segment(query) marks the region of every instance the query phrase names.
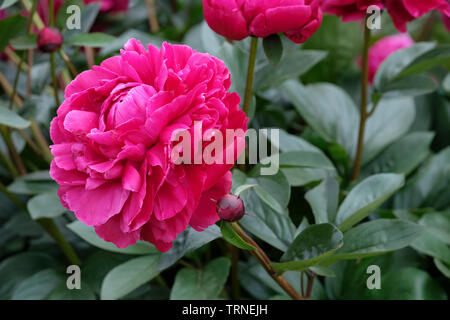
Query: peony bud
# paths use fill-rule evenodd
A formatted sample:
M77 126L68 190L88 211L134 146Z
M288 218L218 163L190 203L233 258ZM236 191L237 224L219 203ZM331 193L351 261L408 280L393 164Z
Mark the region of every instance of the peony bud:
M242 219L245 214L245 209L243 201L239 197L234 195L228 194L223 197L218 201L217 206L217 210L219 217L223 220L230 222L234 222Z
M49 53L57 51L61 46L63 41L63 38L61 33L58 29L51 27L45 27L39 31L37 39L38 47L39 50L46 53Z

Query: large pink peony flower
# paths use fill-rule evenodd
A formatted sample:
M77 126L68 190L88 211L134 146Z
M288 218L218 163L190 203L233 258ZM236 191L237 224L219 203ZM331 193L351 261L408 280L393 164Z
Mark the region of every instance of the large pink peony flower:
M172 152L177 143L172 141L175 133L185 130L191 133L201 128L204 133L213 128L225 133L227 129L240 129L245 132L248 118L239 109L240 98L237 94L228 92L231 84L230 74L222 61L207 54L199 53L186 46L164 43L160 50L150 44L147 49L139 42L132 38L126 44L120 55L104 60L102 64L80 74L65 90L65 99L51 124L52 152L54 156L50 171L51 177L60 184L59 195L64 206L73 211L78 219L88 225L93 226L100 237L121 247L133 244L139 239L153 243L161 252L171 249L173 239L189 225L200 232L220 219L216 212L216 201L231 191L231 164L176 164L171 159ZM237 159L244 138L240 136L223 146L224 156L230 150L236 151L233 160ZM204 148L210 144L204 143Z
M296 43L303 43L313 35L318 29L322 21L322 12L320 8L320 0L203 0L203 7L205 19L210 27L219 34L230 39L237 40L241 40L249 36L254 36L263 38L276 33L284 33L292 41Z
M396 35L388 36L379 40L370 48L369 55L369 79L370 83L373 83L374 78L379 67L390 55L399 50L412 46L414 43L413 39L407 34L398 34ZM359 64L361 64L361 60L360 58Z
M342 17L342 20L345 22L357 21L362 19L366 16L368 7L374 5L378 6L382 11L383 7L383 0L322 0L322 9L325 13L334 15Z
M442 11L445 16L450 16L450 2L446 0L386 0L386 7L389 12L396 27L399 31L403 32L407 32L407 23L433 10L437 9Z

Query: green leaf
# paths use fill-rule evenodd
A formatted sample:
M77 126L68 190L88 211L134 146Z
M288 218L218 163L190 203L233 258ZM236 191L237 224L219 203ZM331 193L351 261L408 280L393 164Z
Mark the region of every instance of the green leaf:
M288 262L272 264L272 267L279 273L290 270L304 270L309 267L318 264L323 259L332 254L336 250L340 248L343 244L343 233L333 225L328 223L324 223L310 226L304 229L295 239L282 258L282 261L290 261Z
M400 269L394 270L387 275L382 279L382 286L381 290L370 290L371 299L384 300L446 300L447 296L445 292L435 280L427 273L419 269L409 267Z
M274 139L269 129L267 132L262 132L275 148L283 152L282 154L273 156L265 159L267 161L273 161L274 164L278 163L281 170L286 177L291 186L302 186L315 181L320 181L329 176L336 176L336 171L333 165L321 150L299 137L289 134L283 130L279 130L279 139ZM283 153L290 153L288 156ZM275 157L279 158L278 161Z
M96 300L96 296L92 290L86 285L82 281L81 285L81 289L69 290L65 282L54 289L46 298L46 300L71 300L69 301L76 300Z
M445 263L450 264L450 249L448 245L444 242L430 230L426 230L422 235L411 244L412 247L418 251L443 261Z
M354 154L356 149L356 136L355 134L358 130L359 116L357 108L349 95L340 88L331 84L316 84L305 87L297 81L291 80L284 83L281 88L284 93L286 93L292 103L300 114L317 134L327 142L336 142L343 146L349 155Z
M309 191L305 194L305 198L311 206L314 216L316 225L318 224L330 222L334 222L336 216L338 204L339 188L339 184L334 178L328 178L324 180L323 179L322 183L315 188Z
M396 174L379 174L370 177L364 180L352 189L340 207L336 217L336 222L344 233L354 225L365 218L377 208L399 189L404 185L404 176Z
M246 74L248 66L248 54L238 46L225 42L218 50L215 56L219 58L224 61L231 74L231 78L233 79L230 90L238 93L242 98L245 94L246 80ZM209 49L211 44L207 42L207 51L212 51Z
M347 74L354 67L356 59L361 55L362 39L359 27L360 21L355 22L343 23L339 17L330 15L324 15L321 26L317 31L302 47L306 49L314 49L325 50L328 52L328 56L310 72L305 77L309 83L321 81L337 82L341 79L343 74Z
M27 23L27 19L19 14L6 18L0 21L0 52L2 52L7 46L11 39L19 35L25 28Z
M28 181L23 177L16 179L13 183L8 186L8 190L13 193L19 194L32 195L38 195L38 194L55 192L58 190L58 186L55 182L51 181Z
M442 86L444 90L447 94L450 94L450 73L448 73L444 80L443 79Z
M12 296L11 300L42 300L46 298L50 293L62 283L65 284L65 280L62 274L59 273L52 269L45 269L38 272L21 282L15 289Z
M12 128L19 129L25 129L29 127L30 126L30 122L26 120L21 117L16 113L6 108L7 107L0 106L0 124L2 124Z
M220 257L212 261L202 270L196 270L184 268L177 273L174 284L172 288L170 299L173 300L207 300L216 299L223 287L228 277L230 267L231 263L229 259L224 257Z
M104 47L108 45L116 39L116 38L110 35L102 33L78 33L66 41L66 44L78 46L84 46L98 48Z
M108 251L118 252L123 254L142 255L150 254L158 252L156 248L152 245L146 242L138 241L135 245L129 246L126 248L119 248L115 245L113 243L107 242L100 238L95 232L94 228L90 227L79 221L74 221L66 226L84 240L94 246Z
M262 39L263 40L263 46L265 54L268 59L273 65L277 65L280 61L283 53L283 47L281 39L279 35L278 34L274 34Z
M245 217L240 221L244 228L256 236L269 243L282 251L286 250L288 245L292 240L295 227L289 217L287 207L290 197L290 187L288 182L282 173L278 172L275 176L263 176L247 177L242 173L243 177L239 177L239 182L243 184L256 184L266 192L257 194L254 187L243 194L241 198L244 202L246 212L252 214L243 216ZM279 207L283 208L281 213L276 211L266 202L271 201L277 202ZM235 170L233 173L233 180L234 188L238 187L236 178L239 173ZM270 200L266 199L261 199L267 192L271 195Z
M242 185L235 189L237 190L234 191L234 195L239 196L239 195L247 190L248 190L255 187L257 185L253 184L245 184L247 185Z
M435 134L431 132L413 132L398 140L392 144L366 166L363 169L362 177L364 177L380 173L395 173L408 175L418 167L430 154L430 146Z
M414 75L400 78L392 81L383 88L383 91L380 92L384 98L402 96L402 97L409 96L416 96L428 94L433 92L437 90L438 86L434 79L428 76L422 75Z
M54 218L59 216L63 214L66 210L62 205L57 194L53 192L51 193L47 193L41 194L32 198L27 204L28 210L32 218L32 219L36 220L42 218Z
M450 278L450 268L449 264L445 264L445 263L438 259L434 258L433 262L434 260L435 265L439 270L443 274L448 278Z
M436 212L428 213L424 214L420 220L419 219L419 224L426 226L428 230L429 230L443 241L449 245L450 245L450 211L445 212Z
M217 225L213 225L201 232L196 231L192 228L188 227L188 229L182 233L173 241L173 245L172 249L167 252L162 254L158 267L158 269L160 272L170 267L171 266L188 253L193 251L199 248L216 239L221 237L221 233L219 228Z
M160 254L156 254L154 255L144 256L132 259L116 267L109 272L104 279L101 290L101 300L116 300L126 295L152 279L159 274L157 269L159 258L160 260Z
M19 0L3 0L3 1L0 7L0 10L5 9L15 4Z
M442 44L444 45L439 45L421 55L411 62L397 77L397 78L410 76L418 74L430 69L438 65L441 65L450 60L450 45L446 44Z
M268 61L258 65L255 74L255 91L267 89L278 85L289 79L296 79L301 75L305 73L326 57L327 53L328 52L316 50L301 50L297 48L297 50L284 50L283 55L279 63L275 65Z
M397 209L404 209L426 207L432 207L436 209L447 208L450 204L450 190L448 186L450 182L450 147L447 147L428 160L420 169L409 181L405 188L400 191L394 198L394 207Z
M398 97L400 98L382 99L373 115L367 120L364 143L363 166L373 159L392 143L396 141L407 133L411 127L416 117L415 104L412 98ZM357 137L357 131L355 131L353 136Z
M229 223L223 222L221 226L221 230L223 238L230 243L235 246L241 249L248 250L255 250L256 248L250 244L249 244L242 239L232 228Z
M54 267L58 264L49 256L41 253L31 252L24 253L18 254L3 260L0 264L0 299L6 300L11 298L15 287L22 281L28 278L43 269Z
M16 50L21 50L36 49L37 47L37 35L35 34L28 34L30 35L25 35L20 37L14 38L10 40L10 45Z
M378 69L374 81L374 86L379 92L383 92L385 87L394 79L399 75L419 57L433 49L436 45L434 43L430 43L422 42L410 47L398 51L389 56L382 64Z
M342 259L357 259L380 254L401 249L409 245L422 234L423 228L416 224L406 221L391 219L379 219L373 221L367 222L357 226L348 231L344 235L344 245L341 249L337 250L333 256L328 260L334 261Z

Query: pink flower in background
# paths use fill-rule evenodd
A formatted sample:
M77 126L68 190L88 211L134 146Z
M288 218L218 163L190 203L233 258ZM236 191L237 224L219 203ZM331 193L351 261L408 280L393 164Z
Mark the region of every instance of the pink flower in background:
M433 10L441 10L446 16L450 16L450 2L446 0L386 0L386 7L389 12L396 27L399 31L403 32L407 32L407 23L422 16L423 15Z
M450 30L450 15L446 15L443 11L442 14L442 20L444 24L444 25L449 32Z
M187 130L192 133L199 128L193 122L200 123L203 131L213 128L225 133L226 129L240 129L246 131L248 118L239 109L240 98L237 94L228 92L231 84L230 74L222 61L207 54L199 53L186 46L163 43L161 50L149 44L148 50L138 41L131 39L126 44L120 55L104 60L102 64L80 74L65 90L65 99L51 124L52 152L54 156L50 171L52 178L60 184L59 195L64 206L75 213L76 217L89 226L93 226L100 237L121 247L133 244L139 239L153 243L161 252L171 249L173 239L189 225L200 232L220 219L216 211L216 201L231 191L231 164L175 164L170 159L174 144L171 135L179 130ZM224 149L233 148L235 160L241 150L236 150L243 138L237 137L230 144L224 145Z
M374 5L378 6L382 11L383 7L383 0L322 0L322 9L325 13L342 17L343 22L348 22L357 21L362 19L366 16L368 7Z
M61 32L57 28L49 27L45 27L38 32L37 39L38 49L43 52L50 53L60 49L63 42L63 38Z
M88 4L96 2L101 2L101 5L100 10L106 12L116 13L121 12L126 12L128 9L129 5L129 1L127 0L83 0L84 4Z
M379 40L370 48L369 55L369 79L370 83L373 83L374 78L379 67L390 55L399 50L412 46L414 42L411 37L407 34L398 34L396 35L388 36ZM361 58L358 63L361 65Z
M223 36L235 40L241 40L249 36L254 36L263 38L276 33L283 33L292 41L296 43L303 43L316 32L322 21L322 13L320 7L320 0L212 0L203 0L203 7L205 19L208 24L214 31Z

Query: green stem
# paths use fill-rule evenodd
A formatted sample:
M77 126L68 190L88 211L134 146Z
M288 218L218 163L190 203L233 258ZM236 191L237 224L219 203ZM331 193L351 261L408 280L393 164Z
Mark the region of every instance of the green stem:
M12 162L11 162L7 156L5 156L0 150L0 159L6 166L11 174L13 178L15 178L19 176L19 174L16 168Z
M239 248L230 245L231 259L232 264L231 269L231 295L233 300L239 300L241 295L240 289L239 278L239 270L238 266L239 258Z
M53 238L64 254L70 263L76 265L81 265L81 261L70 244L66 239L55 223L52 219L45 218L37 220L37 221L46 232Z
M5 185L0 181L0 191L4 193L15 205L26 212L28 211L27 207L13 194L9 191Z
M16 167L19 174L20 175L25 175L27 172L22 160L13 142L9 128L4 126L0 126L0 131L5 143L7 146L11 157Z
M20 72L22 68L27 51L25 50L20 57L20 59L15 76L15 78L13 86L13 91L10 100L9 108L10 110L13 106L15 97L16 97L17 91L18 81L19 83ZM32 20L37 8L37 1L33 1L33 3L28 20L27 24L26 35L30 34L31 28L33 24Z
M49 146L39 127L38 123L34 119L30 119L31 124L30 128L33 133L40 148L41 154L44 159L49 163L53 160L53 156L51 152L50 151Z
M54 53L50 53L51 71L53 84L53 88L55 101L57 108L60 104L60 102L58 92L58 84L57 80L56 69L55 58Z
M49 0L49 13L48 11L49 17L49 26L52 27L54 26L54 0Z
M252 91L253 93L254 72L255 68L257 51L258 47L258 38L256 37L252 37L251 42L251 47L250 51L248 67L247 76L246 87L245 91L244 104L243 109L247 116L248 116L251 103Z
M369 49L370 43L371 31L365 24L364 41L363 51L362 58L362 66L361 89L361 97L360 118L360 122L356 155L352 175L352 180L354 181L358 179L360 174L362 164L364 141L364 139L366 124L368 118L367 107L367 100L368 78L369 80L368 71Z
M304 300L305 298L298 293L285 278L281 275L277 275L277 272L273 269L271 265L272 263L270 259L267 255L257 243L243 230L237 222L233 222L235 223L230 223L231 228L248 244L249 244L256 248L255 250L251 250L250 252L255 258L263 267L266 271L291 298L295 300Z

